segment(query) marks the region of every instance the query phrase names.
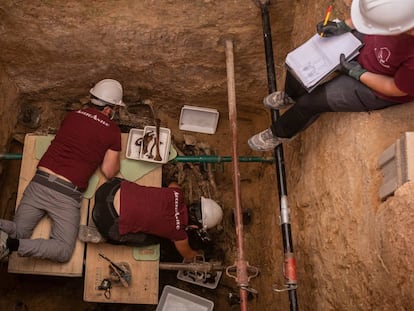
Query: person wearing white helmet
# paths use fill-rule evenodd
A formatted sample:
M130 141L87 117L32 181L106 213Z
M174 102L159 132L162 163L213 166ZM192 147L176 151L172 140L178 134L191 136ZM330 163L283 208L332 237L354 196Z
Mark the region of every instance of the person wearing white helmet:
M209 241L206 230L215 227L221 222L223 215L221 207L213 200L202 197L201 204L191 204L188 208L185 202L182 191L178 184L173 182L166 187L152 187L144 186L119 178L113 178L98 188L95 194L95 205L92 212L92 219L97 229L91 226L82 226L79 232L79 240L86 242L98 243L104 241L114 244L121 244L133 246L141 246L161 243L162 239L173 241L176 249L185 260L192 260L201 253L190 239L195 232L203 242Z
M123 101L123 89L121 84L117 80L111 79L105 79L96 83L94 87L90 89L90 93L91 97L90 101L92 105L101 110L107 109L110 113L110 118L113 119L116 112L119 107L124 107L126 106Z
M123 95L123 89L121 84L117 80L111 79L105 79L98 82L94 87L90 89L90 94L92 95L91 102L98 106L125 106L122 99Z
M359 32L372 35L386 35L384 36L397 35L406 32L411 32L411 35L414 27L414 20L413 16L414 8L414 1L410 0L356 0L352 2L351 15L352 22Z
M47 259L59 262L66 262L71 258L78 234L80 219L80 204L82 197L82 192L86 190L90 178L99 167L105 177L109 179L116 175L120 167L121 132L118 126L110 119L116 106L123 105L122 100L123 93L121 84L117 80L106 79L99 82L90 90L91 98L91 105L87 108L69 112L63 120L59 129L47 150L40 160L35 174L25 191L15 214L14 221L0 219L0 260L11 252L16 250L19 256ZM34 228L44 215L48 215L52 222L50 239L30 239Z
M264 106L273 109L290 108L286 111L267 129L251 137L248 141L249 146L255 151L265 151L272 150L282 142L291 138L314 122L322 112L361 112L382 109L393 105L407 103L414 100L414 0L353 0L351 6L351 18L344 21L329 21L326 25L321 21L317 26L317 32L327 37L340 35L346 32L352 32L363 41L364 45L356 59L347 62L342 54L340 60L342 74L318 87L308 94L300 83L287 71L284 91L277 91L264 98Z

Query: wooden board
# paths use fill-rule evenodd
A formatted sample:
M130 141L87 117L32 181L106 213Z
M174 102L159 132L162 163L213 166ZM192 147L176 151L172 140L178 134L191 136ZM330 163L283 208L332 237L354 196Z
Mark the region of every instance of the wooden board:
M84 301L94 302L117 303L140 304L158 304L158 299L159 261L138 261L133 258L133 247L107 244L108 243L94 244L90 243L87 247L85 265L84 296ZM105 298L104 291L97 289L103 279L109 277L109 263L98 255L101 253L115 263L127 262L131 268L132 276L129 287L124 287L120 284L112 283L111 295L110 299ZM161 186L162 174L162 167L160 166L146 175L135 181L139 184L149 186ZM127 135L122 133L123 159L125 155ZM99 185L106 181L100 176ZM91 211L93 207L93 199L91 199Z
M13 252L9 257L8 267L8 271L12 273L33 274L79 277L83 276L83 263L85 243L78 241L76 243L74 252L70 260L66 263L59 263L48 260L17 256L17 252ZM27 134L25 138L21 168L19 180L18 191L16 203L17 208L25 189L34 175L38 161L35 155L35 144L37 135L31 134ZM49 217L44 217L36 227L31 238L49 238L51 223ZM86 224L87 220L89 201L88 199L83 199L81 205L81 224Z

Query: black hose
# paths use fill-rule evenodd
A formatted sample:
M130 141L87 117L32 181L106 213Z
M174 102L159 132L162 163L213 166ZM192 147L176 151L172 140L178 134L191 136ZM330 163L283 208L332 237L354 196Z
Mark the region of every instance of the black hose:
M287 210L287 196L286 177L284 161L283 147L281 143L275 148L274 153L276 161L276 172L278 183L277 182L280 203L281 225L285 262L285 276L286 282L285 286L289 294L290 310L293 311L297 311L298 307L296 289L296 266L293 254L293 246L291 232L291 228L289 220L289 214ZM269 94L274 92L277 90L276 81L276 76L273 55L272 38L271 33L270 20L267 2L261 5L262 21L264 41L266 61L268 85ZM276 122L279 117L279 112L276 110L272 110L272 123Z

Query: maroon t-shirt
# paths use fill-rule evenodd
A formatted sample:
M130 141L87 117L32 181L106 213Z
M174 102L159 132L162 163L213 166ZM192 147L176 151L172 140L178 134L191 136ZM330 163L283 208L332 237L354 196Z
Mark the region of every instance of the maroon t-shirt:
M185 228L188 223L188 212L183 197L181 189L177 188L164 188L143 186L124 180L121 184L120 200L119 233L122 235L129 233L136 233L141 232L154 235L176 241L187 239L187 235Z
M119 127L105 115L96 109L90 108L71 112L70 111L63 121L58 132L46 152L41 159L38 165L48 168L57 174L63 176L69 180L75 185L81 189L86 189L90 178L102 162L105 154L108 149L116 151L121 151L121 133Z
M414 100L414 36L406 34L402 34L395 36L365 35L364 40L365 46L361 49L358 61L361 66L371 72L394 77L396 86L402 91L409 95L400 97L394 97L386 96L380 93L376 92L379 97L396 102L405 103Z

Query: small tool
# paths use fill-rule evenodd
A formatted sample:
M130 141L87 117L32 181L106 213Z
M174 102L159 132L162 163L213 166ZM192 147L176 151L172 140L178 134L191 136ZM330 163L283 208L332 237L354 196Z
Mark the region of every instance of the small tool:
M111 287L112 289L111 281L108 279L103 279L101 283L97 288L99 290L103 290L105 298L110 299L111 295Z
M100 253L98 255L110 263L110 267L116 275L121 283L124 287L129 287L129 283L131 279L131 273L125 269L122 268L118 265L113 262L108 258L102 254Z

